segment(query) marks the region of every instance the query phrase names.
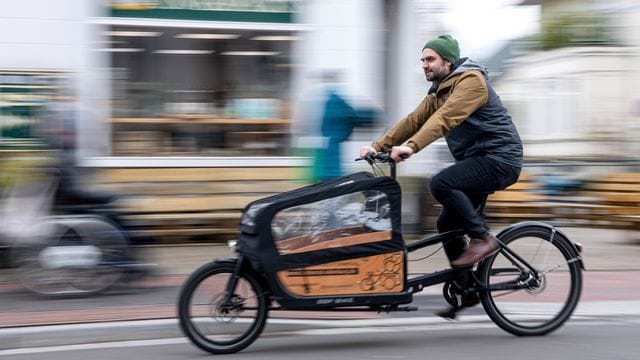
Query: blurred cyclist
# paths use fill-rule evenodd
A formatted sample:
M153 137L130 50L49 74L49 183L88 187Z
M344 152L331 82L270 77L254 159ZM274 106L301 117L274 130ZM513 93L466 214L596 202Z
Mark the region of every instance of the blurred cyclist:
M138 236L128 230L128 226L122 218L114 203L117 199L116 194L106 191L93 188L88 188L84 180L90 175L87 170L77 165L76 154L76 129L80 108L76 98L69 84L63 84L61 94L44 109L42 118L37 129L37 134L54 157L48 170L50 175L57 179L57 186L54 192L53 207L53 212L57 214L88 214L102 216L117 226L127 240L127 247L123 249L117 265L125 269L130 279L136 279L148 274L151 269L148 264L142 262L132 245L150 244L154 242L153 238Z

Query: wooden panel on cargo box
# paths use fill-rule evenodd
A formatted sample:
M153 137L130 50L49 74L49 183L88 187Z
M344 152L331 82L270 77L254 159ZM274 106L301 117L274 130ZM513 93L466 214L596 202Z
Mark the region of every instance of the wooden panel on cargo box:
M404 256L402 251L382 254L306 267L291 269L278 272L278 279L288 291L297 296L322 296L368 294L391 293L397 293L402 291L404 287Z

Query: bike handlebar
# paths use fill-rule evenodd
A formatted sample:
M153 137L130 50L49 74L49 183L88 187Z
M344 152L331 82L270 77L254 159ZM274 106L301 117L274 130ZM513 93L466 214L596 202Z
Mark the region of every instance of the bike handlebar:
M388 152L381 152L373 153L375 152L370 152L367 154L362 158L357 158L356 161L364 160L371 165L372 165L376 162L387 163L395 163L395 161L390 157L390 153Z
M373 166L377 162L384 163L388 163L391 171L390 177L396 178L396 162L391 157L391 152L371 152L367 154L362 158L355 159L356 161L365 160L369 165Z
M391 158L391 152L370 152L362 158L355 159L356 161L363 160L367 161L371 165L376 162L387 163L391 163L396 164L396 161ZM405 159L409 157L407 154L402 154L400 158Z

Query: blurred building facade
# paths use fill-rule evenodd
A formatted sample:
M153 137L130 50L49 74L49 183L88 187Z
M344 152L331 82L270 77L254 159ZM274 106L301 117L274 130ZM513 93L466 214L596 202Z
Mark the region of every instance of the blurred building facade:
M322 113L318 101L319 75L329 70L342 73L344 93L352 104L379 108L385 116L372 128L356 131L343 154L355 154L359 145L370 141L416 106L429 88L420 69L419 52L426 38L452 30L442 19L450 4L441 0L280 0L208 1L161 0L62 1L28 0L3 3L0 37L0 69L3 139L28 134L29 123L37 119L38 108L57 95L61 77L77 99L77 141L79 157L188 156L226 158L230 156L284 156L300 154L291 149L313 143ZM507 60L508 65L494 81L525 138L527 158L588 157L632 158L637 155L638 120L640 113L640 66L640 9L636 1L618 0L604 3L593 0L523 0L521 5L540 5L542 29L537 51ZM405 174L429 172L430 163L446 159L446 146L439 143L415 157L416 166L401 169Z
M378 109L385 115L375 127L356 131L348 142L341 143L344 164L353 166L359 144L368 143L418 104L428 88L420 67L420 50L426 38L447 29L438 21L447 1L391 0L203 0L199 1L181 0L25 0L0 3L0 75L2 79L2 123L19 123L25 140L33 135L29 124L48 119L40 115L49 103L72 97L74 102L76 156L82 165L110 169L162 168L168 170L190 168L240 167L245 180L261 176L254 167L303 167L311 164L297 149L316 133L322 113L316 95L319 74L337 70L342 74L344 95L350 104ZM184 189L171 184L164 198L174 195L181 200L195 200L221 188L201 189L202 182L190 171L175 171L180 173L180 183L199 195L184 197ZM425 167L418 164L401 170L424 174ZM170 210L182 216L185 210L180 203ZM143 173L141 180L147 187L151 173ZM418 196L404 203L417 208ZM416 161L429 157L430 152L422 152ZM2 138L16 135L3 131ZM416 218L418 211L408 211Z
M17 137L25 140L30 135L42 109L57 97L63 95L74 94L86 110L78 121L80 147L86 156L105 153L110 147L110 133L108 125L104 120L110 118L110 108L103 103L109 98L109 83L107 75L108 62L90 50L99 37L95 27L87 20L98 15L100 10L93 1L68 0L56 2L43 1L5 2L0 5L0 51L4 54L0 60L0 102L2 110L3 148L14 148L16 127L24 129Z
M419 71L418 52L427 34L438 32L437 13L443 1L357 0L350 1L288 0L201 1L165 0L57 1L27 0L3 3L0 48L5 55L0 60L0 68L5 74L3 84L13 84L32 89L47 89L43 96L27 97L20 88L3 88L3 109L3 119L9 119L9 112L26 115L15 108L37 98L42 106L56 97L61 85L47 78L64 78L64 84L76 98L78 155L83 158L98 156L290 156L291 138L308 134L313 116L320 117L319 110L306 106L317 84L316 75L327 70L339 70L343 75L346 96L357 105L361 103L384 110L386 117L374 134L402 116L424 96L425 84ZM373 135L366 132L360 135L362 141L369 141ZM28 114L31 120L37 120L38 108Z
M497 84L498 91L511 110L525 141L525 152L528 159L565 160L575 159L616 161L621 160L638 160L640 128L637 124L640 113L638 109L640 89L640 4L632 1L610 1L605 3L597 1L529 0L521 2L526 5L541 4L541 34L537 37L535 50L526 55L510 60L506 71Z
M6 54L1 61L3 123L14 122L28 123L40 121L39 110L61 95L62 87L76 98L78 155L83 158L95 156L164 156L187 155L206 156L227 155L231 152L242 155L278 155L282 137L287 138L290 121L292 56L291 45L306 27L295 19L300 0L242 1L97 1L69 0L57 1L29 0L24 2L2 3L2 34L0 38L0 49ZM27 113L22 109L28 105L33 109ZM227 148L230 152L217 151Z
M3 3L0 39L2 82L2 118L7 139L21 133L55 91L57 82L50 80L66 76L78 101L78 147L81 156L191 155L204 156L251 155L287 155L290 133L300 137L313 132L314 121L321 116L317 107L310 107L308 100L317 85L316 75L326 70L341 70L346 92L355 103L362 102L384 109L385 118L375 130L355 133L354 146L369 140L409 111L423 98L426 87L417 58L425 38L448 30L438 16L447 9L444 1L357 0L347 1L328 0L210 1L136 1L29 0ZM630 1L555 1L527 0L521 4L541 4L543 26L565 11L598 13L612 21L614 43L566 47L532 54L512 62L510 71L497 84L529 143L527 148L529 156L602 154L608 140L631 145L636 129L630 128L637 117L638 49L640 36L638 6ZM624 145L621 152L631 153Z

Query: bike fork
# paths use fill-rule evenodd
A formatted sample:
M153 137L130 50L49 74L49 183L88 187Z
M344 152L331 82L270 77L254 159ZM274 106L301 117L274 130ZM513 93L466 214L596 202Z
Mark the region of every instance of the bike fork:
M240 277L242 266L243 266L244 258L242 255L239 255L233 272L227 284L225 291L225 295L223 300L223 304L230 305L232 304L232 297Z

